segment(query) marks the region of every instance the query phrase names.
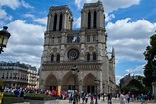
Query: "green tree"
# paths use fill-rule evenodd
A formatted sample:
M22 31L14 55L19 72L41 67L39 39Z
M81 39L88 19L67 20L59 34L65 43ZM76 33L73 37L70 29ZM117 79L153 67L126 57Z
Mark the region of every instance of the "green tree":
M155 34L151 36L150 39L150 45L146 47L146 51L143 53L145 57L145 59L147 62L147 63L144 67L144 71L145 79L143 80L144 84L148 87L152 87L151 84L153 80L152 73L153 73L153 69L152 65L154 64L153 61L154 58L156 54L156 34Z
M142 89L143 87L142 83L139 81L135 79L132 79L127 86L134 87L139 88L137 89Z
M3 86L4 88L4 83L1 79L0 82L0 90L1 90Z

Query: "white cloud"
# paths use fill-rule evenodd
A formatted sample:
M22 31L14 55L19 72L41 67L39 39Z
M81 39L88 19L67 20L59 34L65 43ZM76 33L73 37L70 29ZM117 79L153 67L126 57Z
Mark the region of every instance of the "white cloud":
M0 8L2 6L6 6L10 7L10 8L15 10L17 8L21 5L20 4L19 0L1 0L0 3Z
M34 21L40 24L46 25L47 23L47 17L42 18L34 19Z
M81 17L77 18L74 18L74 27L76 28L80 28L81 26Z
M115 15L113 14L111 14L107 15L109 14L105 14L106 20L105 18L106 23L107 21L111 21L114 17L115 19Z
M34 8L34 7L27 3L23 0L21 2L21 5L26 8Z
M139 61L143 62L144 60L143 52L145 51L145 48L148 44L149 46L149 38L154 32L156 27L156 23L152 23L146 20L141 20L133 21L129 18L127 18L125 19L116 21L115 23L110 22L106 25L106 29L108 37L108 50L110 50L109 48L113 47L112 46L115 48L116 56L116 60L117 62L123 60Z
M29 4L27 3L23 0L22 1L18 0L1 0L0 3L0 7L5 6L6 6L14 10L19 7L22 6L26 8L34 8Z
M116 84L119 85L121 77L122 78L124 77L122 76L115 76L116 78Z
M11 36L8 43L7 48L4 49L5 52L1 55L1 59L8 60L23 62L31 64L31 65L39 67L40 61L42 59L40 59L42 52L43 46L44 32L46 29L46 27L39 25L29 24L22 20L11 21L7 26L9 27L8 30L11 34Z
M104 8L106 13L109 13L115 10L118 10L120 8L127 8L133 5L137 5L141 3L139 2L142 0L120 0L116 1L112 0L100 0L103 1Z
M23 15L27 18L30 18L35 19L35 16L31 14L27 14Z
M40 18L36 18L34 15L30 14L25 14L24 17L29 18L30 18L34 21L38 23L43 25L47 25L47 17Z
M8 16L5 10L0 9L0 19L8 20L12 20L12 16Z
M43 36L45 29L46 28L39 25L37 25L29 24L22 20L15 20L17 21L13 21L8 24L9 29L11 33L14 33L11 38L12 43L16 43L14 44L21 42L25 44L30 44L31 41L34 45L36 44L39 44L40 43L41 45L40 40L44 41L43 40ZM15 27L17 28L14 28Z
M137 5L141 3L139 2L142 0L120 0L116 1L112 0L100 0L104 3L103 4L105 10L105 14L109 13L115 10L118 10L120 8L127 8L133 5ZM81 9L83 7L84 3L91 3L99 1L97 0L75 0L75 5L79 8L77 9Z
M140 65L142 66L137 66L136 68L132 69L126 69L126 72L132 74L139 74L143 75L143 70L145 69L143 69L145 65Z
M81 9L82 8L84 3L86 3L97 2L97 0L75 0L75 5L79 8L77 9Z

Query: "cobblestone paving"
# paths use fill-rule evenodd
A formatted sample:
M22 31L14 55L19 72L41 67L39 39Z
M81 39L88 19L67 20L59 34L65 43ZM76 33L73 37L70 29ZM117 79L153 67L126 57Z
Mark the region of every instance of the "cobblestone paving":
M57 100L53 101L48 101L44 104L73 104L68 102L70 101L67 100ZM108 104L108 102L107 101L99 100L98 99L98 104ZM113 99L112 104L120 104L118 100L117 99ZM134 101L136 102L130 102L129 104L141 104L141 102L137 101L138 102ZM155 103L152 101L144 103L147 104L156 104L156 101ZM86 103L82 103L81 101L77 104L84 104ZM90 100L89 100L87 104L90 104ZM125 103L127 104L129 103ZM95 104L95 101L94 102Z

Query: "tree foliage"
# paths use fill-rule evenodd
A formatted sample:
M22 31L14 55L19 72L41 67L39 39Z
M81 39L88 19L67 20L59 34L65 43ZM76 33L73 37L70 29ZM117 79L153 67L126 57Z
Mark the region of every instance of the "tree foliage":
M144 87L141 82L135 79L132 79L127 86L134 87L139 88L137 89L142 89Z
M3 86L4 88L4 83L1 79L0 82L0 90L1 90Z
M147 63L144 67L144 73L145 77L144 81L143 81L146 86L151 87L151 84L153 80L152 74L153 72L153 64L154 66L153 60L156 55L156 34L155 34L151 36L150 39L150 45L146 47L146 49L144 53L143 53L145 57L145 59L147 62Z
M138 94L142 93L146 94L150 91L152 90L147 89L141 82L141 81L134 79L133 79L128 83L129 84L125 86L120 89L123 90L127 93L129 92L133 94Z

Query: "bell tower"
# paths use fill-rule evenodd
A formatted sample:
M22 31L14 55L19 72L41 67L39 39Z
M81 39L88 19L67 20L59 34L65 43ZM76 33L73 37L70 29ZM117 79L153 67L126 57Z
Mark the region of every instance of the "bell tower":
M72 13L68 7L69 6L64 5L66 6L52 6L49 10L47 25L47 31L56 31L71 30L73 27L73 20Z
M96 3L85 3L81 12L81 20L82 18L81 23L81 28L84 29L101 29L105 27L104 24L105 22L104 9L101 1L100 0Z

